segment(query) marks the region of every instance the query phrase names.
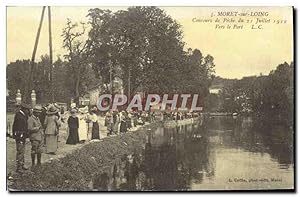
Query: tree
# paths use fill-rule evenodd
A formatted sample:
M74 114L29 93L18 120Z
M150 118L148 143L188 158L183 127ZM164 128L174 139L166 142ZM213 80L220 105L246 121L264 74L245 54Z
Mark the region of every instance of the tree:
M131 7L127 10L114 13L108 10L90 9L88 15L90 19L91 29L89 33L89 38L91 42L92 65L99 75L103 77L105 83L109 83L110 78L120 77L123 81L125 92L134 92L140 89L147 92L177 92L180 82L180 78L179 67L184 65L182 33L180 25L169 16L167 16L163 10L155 7Z
M279 65L275 70L271 71L267 79L264 84L264 87L262 95L262 107L261 111L265 114L274 114L272 115L280 120L290 125L294 124L293 123L294 97L294 89L293 85L294 81L294 66L293 62L289 64L285 62Z
M184 80L182 88L184 92L189 92L197 94L200 94L202 98L204 98L208 95L209 91L208 89L212 82L214 75L213 75L215 71L214 70L215 65L214 62L214 58L210 55L205 56L207 57L203 57L203 55L199 49L189 49L185 56L186 59L185 66L181 68L182 70L183 75L181 76Z
M63 61L59 56L57 60L53 65L54 65L53 74L53 82L55 99L56 101L65 102L69 102L71 97L73 96L72 91L69 87L70 83L70 78L68 70L68 62Z
M46 103L51 102L50 78L49 57L48 55L42 55L39 62L35 62L35 71L33 74L33 88L36 93L38 103ZM25 78L29 71L30 61L28 60L18 60L15 62L13 62L7 65L7 87L10 92L10 99L15 99L15 94L19 88L24 95L26 81L29 79ZM66 101L70 98L70 94L66 87L66 82L68 79L68 74L66 71L66 64L59 58L54 62L53 77L53 81L55 89L54 88L54 93L56 101Z
M10 99L15 99L15 95L16 93L19 88L24 95L25 90L26 82L30 65L30 60L18 60L15 62L11 62L11 63L7 65L6 71L7 89L9 90L10 94Z
M50 74L50 69L49 67L50 63L50 59L48 55L42 55L41 57L41 61L37 62L35 68L32 79L33 81L33 89L35 90L37 98L37 100L41 102L41 103L45 103L50 102L51 98L51 89L49 88L51 83Z
M214 59L211 55L203 56L199 49L184 51L183 33L180 25L162 10L156 7L131 7L126 10L118 11L114 13L109 10L93 9L89 10L88 16L91 27L89 34L89 39L91 44L90 51L90 62L98 76L102 78L105 85L104 87L110 87L110 92L114 93L112 80L120 78L122 82L124 93L130 96L137 92L164 94L181 93L200 94L199 104L203 104L204 97L209 93L208 88L214 76Z
M294 63L292 62L289 64L285 62L285 63L278 65L276 69L271 71L269 75L265 75L246 77L239 80L232 80L233 83L225 83L225 79L216 78L216 82L225 84L219 97L223 101L223 110L227 112L235 112L248 114L252 114L264 119L265 123L269 122L267 121L281 123L291 126L294 120Z
M88 39L84 39L85 34L86 30L86 26L84 23L80 23L82 28L79 27L78 23L74 23L69 19L67 19L67 23L65 29L64 27L62 35L63 39L63 47L69 52L64 56L67 63L66 68L69 78L68 76L69 81L67 86L73 97L78 102L79 97L84 95L90 86L99 83L99 80L95 80L95 77L93 77L93 73L91 76L91 70L92 68L88 61L89 55L89 47L91 46Z

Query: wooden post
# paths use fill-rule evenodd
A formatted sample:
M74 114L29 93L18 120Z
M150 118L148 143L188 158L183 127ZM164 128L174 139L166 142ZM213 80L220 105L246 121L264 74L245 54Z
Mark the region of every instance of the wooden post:
M54 97L53 80L53 62L52 45L52 37L51 20L51 9L49 5L48 8L48 17L49 33L49 48L50 64L50 80L51 96L51 102L54 102Z
M128 99L127 97L128 101L128 105L130 103L131 95L129 94L131 94L130 90L131 86L130 88L131 83L130 85L131 81L131 66L129 66L128 77Z
M45 8L47 6L43 6L42 12L38 29L35 41L33 52L32 56L29 70L29 74L28 78L27 85L25 88L25 100L26 102L30 102L31 96L30 97L32 85L32 81L34 70L34 64L36 52L38 45L40 34L42 26L42 24L44 16Z
M113 81L112 74L113 70L112 72L112 66L110 62L110 92L113 96Z

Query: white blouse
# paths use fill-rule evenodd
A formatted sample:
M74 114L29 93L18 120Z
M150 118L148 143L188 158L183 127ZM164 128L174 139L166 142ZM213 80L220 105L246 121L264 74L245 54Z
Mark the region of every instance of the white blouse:
M97 122L98 120L98 118L96 114L92 114L90 118L92 122Z

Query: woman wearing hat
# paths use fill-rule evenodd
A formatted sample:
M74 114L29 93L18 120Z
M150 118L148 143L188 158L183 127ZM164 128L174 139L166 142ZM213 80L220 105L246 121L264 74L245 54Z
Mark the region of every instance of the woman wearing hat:
M90 118L93 125L92 126L92 139L100 139L99 129L98 118L96 114L97 110L97 107L93 107L91 110L91 114Z
M88 140L88 122L87 124L88 118L87 114L88 112L88 106L87 106L83 108L79 108L79 112L80 112L78 116L79 122L79 127L78 131L79 135L79 140L82 144L83 143Z
M69 133L68 138L66 142L66 144L72 144L74 145L78 143L79 141L78 131L79 125L79 120L77 116L76 115L76 109L71 109L71 116L69 117L67 122L68 122Z
M122 111L120 114L120 133L126 133L127 131L127 122L126 124L127 117L125 111Z
M51 105L50 105L46 114L47 114L44 124L45 125L45 129L46 147L46 153L53 154L55 154L57 150L58 146L58 138L59 128L61 124L61 123L57 115L56 114L58 113L58 109L55 106Z

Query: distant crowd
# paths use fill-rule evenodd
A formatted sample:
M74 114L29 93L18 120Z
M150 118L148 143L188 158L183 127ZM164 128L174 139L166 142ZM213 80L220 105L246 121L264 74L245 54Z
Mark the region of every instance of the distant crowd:
M27 170L24 166L24 159L26 138L29 138L31 143L31 150L32 166L35 166L35 160L37 159L37 165L41 165L41 158L42 152L49 154L56 154L58 147L58 141L59 131L63 123L65 123L67 127L67 135L66 144L74 145L80 143L84 143L91 140L99 140L100 138L99 112L96 106L90 108L86 106L78 109L73 102L67 112L64 107L60 107L57 103L50 103L44 106L35 105L33 109L30 105L23 103L17 108L12 127L12 136L16 142L17 156L16 154L17 171ZM157 121L172 120L181 120L198 116L198 113L184 112L172 112L132 111L110 110L104 116L104 130L107 131L107 136L118 135L130 131L135 130L137 126Z

